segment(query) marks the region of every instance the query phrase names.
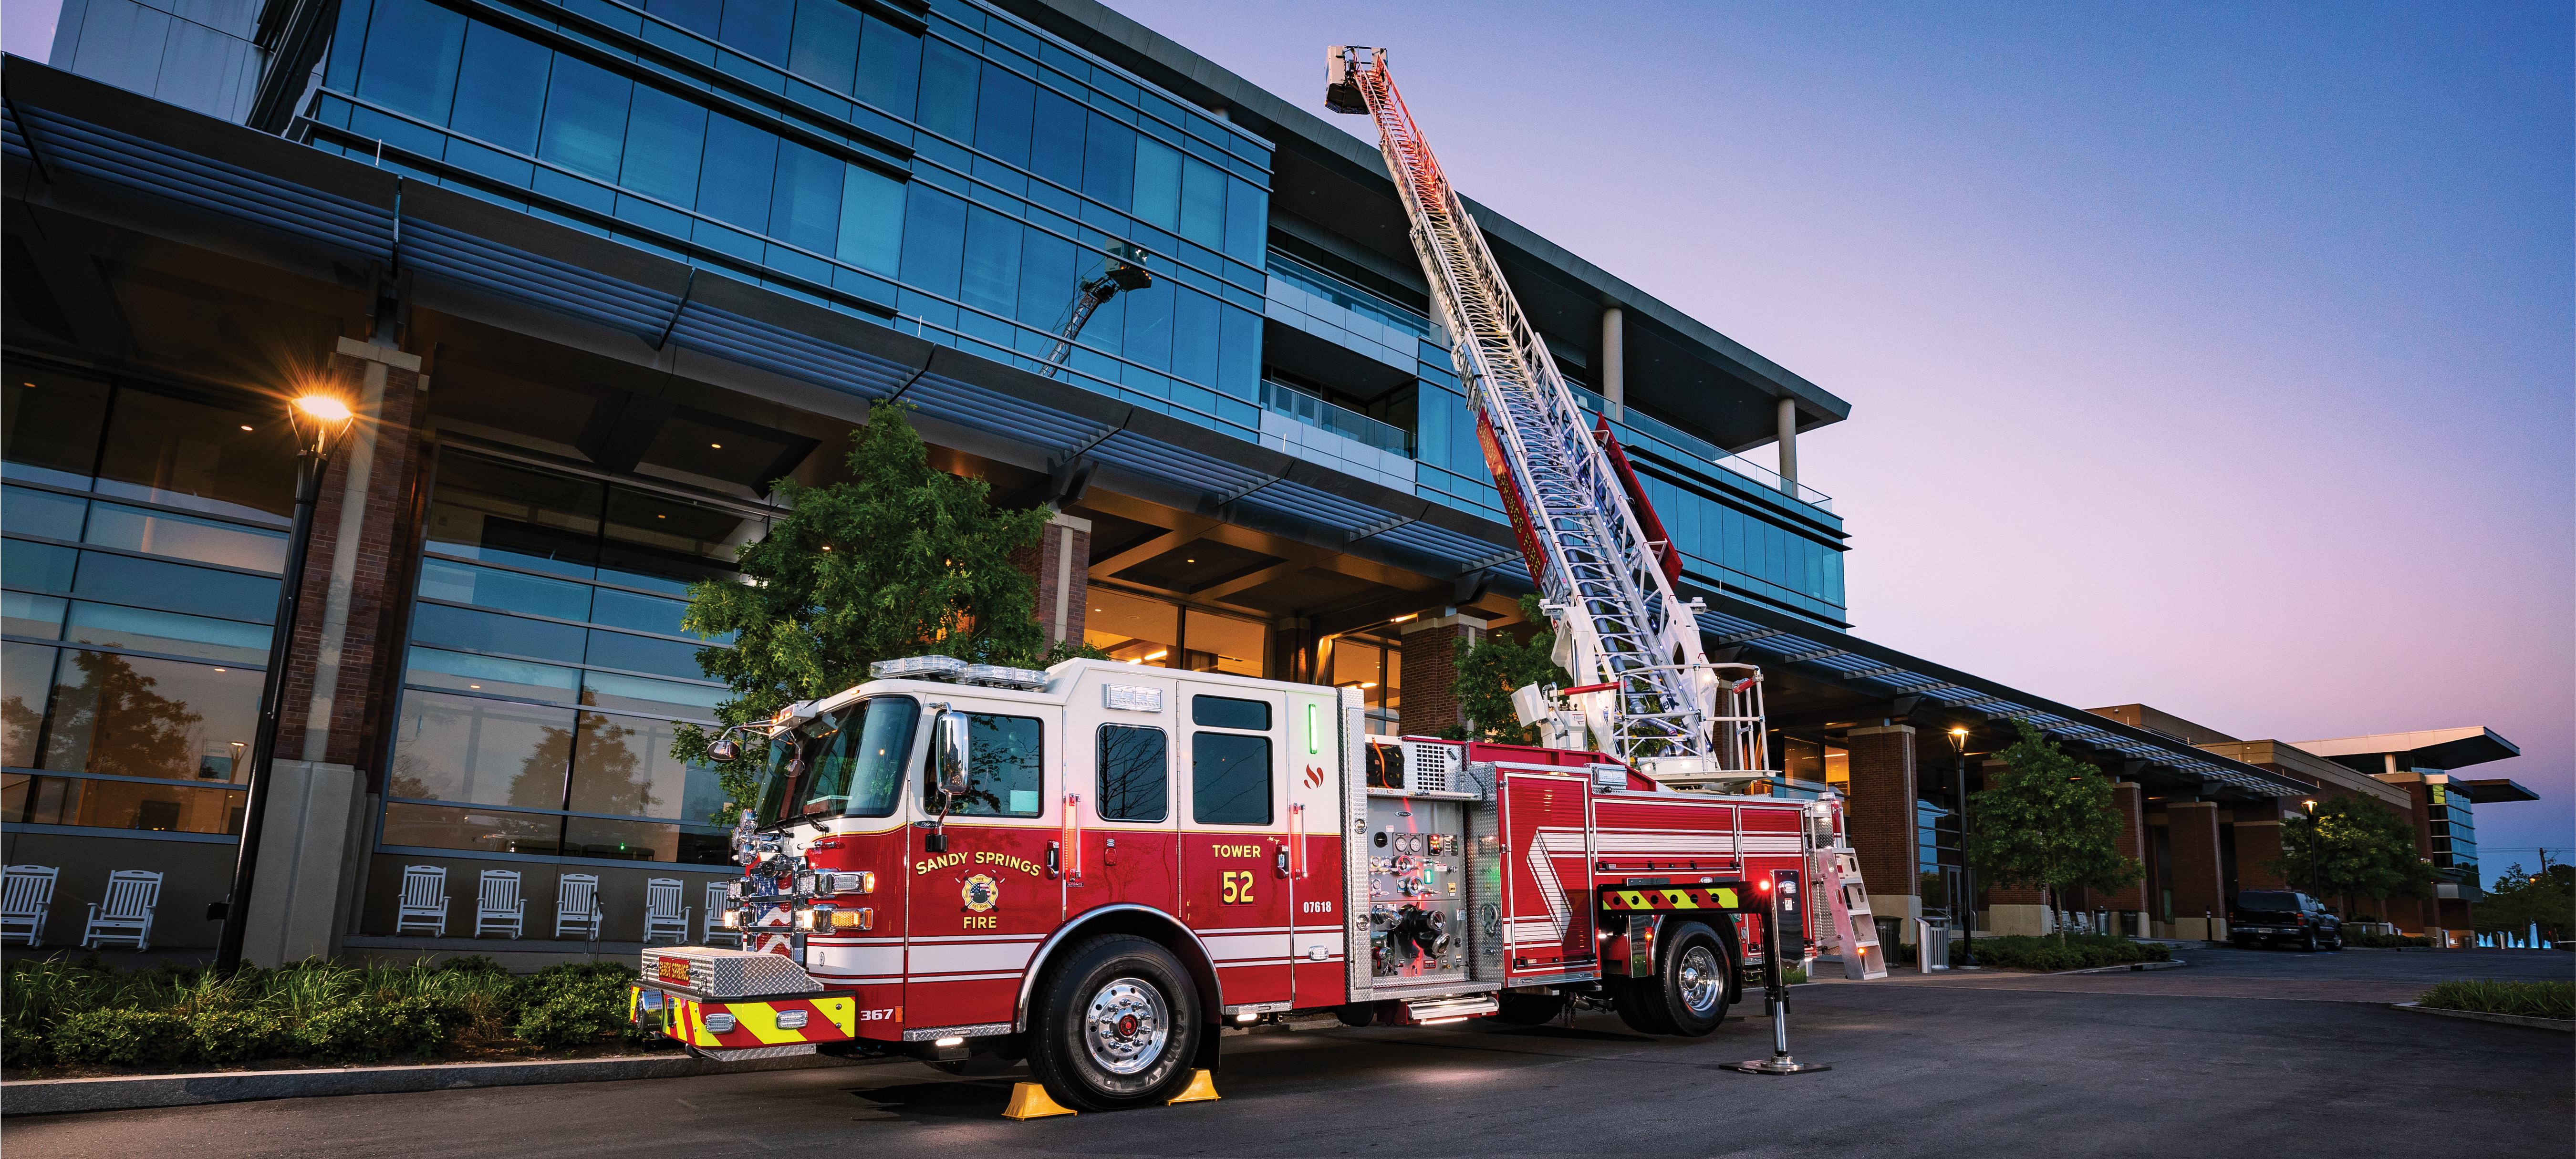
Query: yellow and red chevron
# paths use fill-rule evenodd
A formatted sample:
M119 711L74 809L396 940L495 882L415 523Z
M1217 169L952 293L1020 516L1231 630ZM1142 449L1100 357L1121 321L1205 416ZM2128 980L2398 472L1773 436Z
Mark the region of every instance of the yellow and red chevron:
M1701 910L1735 911L1739 909L1739 891L1732 887L1628 887L1601 889L1601 907L1609 911L1646 911Z
M832 996L759 1000L700 1001L665 992L662 997L668 1013L661 1022L665 1036L702 1048L739 1048L847 1041L855 1038L856 996ZM705 1025L708 1014L731 1013L736 1019L734 1030L716 1033ZM806 1025L799 1028L779 1028L778 1015L799 1009L807 1013ZM641 990L630 997L632 1012L641 1015Z

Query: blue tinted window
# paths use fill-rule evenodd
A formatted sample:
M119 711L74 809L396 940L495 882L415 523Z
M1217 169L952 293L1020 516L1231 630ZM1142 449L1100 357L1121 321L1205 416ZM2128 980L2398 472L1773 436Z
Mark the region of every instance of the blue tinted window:
M769 223L770 235L798 247L821 253L834 253L838 240L838 221L843 195L845 163L790 140L780 143L777 181Z
M598 590L590 616L592 622L611 626L676 635L686 634L680 625L687 605L683 602L602 588Z
M1180 219L1178 230L1185 238L1211 249L1221 248L1225 240L1227 205L1227 179L1219 170L1194 158L1184 158Z
M924 42L919 109L915 120L923 127L958 141L970 140L974 127L976 92L981 63L962 49L943 41L931 40Z
M1252 184L1229 178L1224 252L1240 261L1255 265L1261 264L1266 244L1266 195Z
M1035 230L1028 230L1024 239L1018 311L1019 321L1050 331L1054 330L1065 316L1076 290L1078 251L1069 241Z
M793 4L781 0L732 0L724 6L719 40L739 51L764 61L779 63L789 60L790 22L794 12Z
M375 6L357 95L440 124L448 120L467 20L461 15L420 0L384 0Z
M586 663L602 667L702 679L704 675L694 656L703 645L647 638L606 631L591 631Z
M923 44L918 36L870 15L866 20L853 96L897 117L913 118L915 111Z
M980 206L970 208L959 297L965 304L1010 317L1017 297L1023 226L1018 222Z
M1034 83L988 62L984 66L974 139L975 147L1011 165L1025 169L1031 163L1031 137L1036 89Z
M1203 385L1212 385L1218 380L1219 326L1219 303L1211 296L1181 287L1175 293L1171 364L1170 370L1178 376Z
M1041 88L1035 94L1033 145L1030 160L1030 170L1041 177L1070 189L1080 189L1083 183L1082 161L1088 113L1081 105L1053 91Z
M1120 296L1126 303L1125 335L1123 351L1128 358L1158 370L1169 369L1172 343L1171 324L1175 283L1167 278L1157 278L1150 286Z
M911 187L900 269L901 280L931 293L953 298L958 294L965 225L965 203L953 196L915 182Z
M646 0L645 10L653 16L711 38L719 37L722 28L723 0Z
M846 166L836 254L841 260L878 273L892 275L897 273L905 212L905 183L860 166Z
M413 638L421 643L573 663L581 662L586 628L432 604L416 604Z
M771 186L777 163L777 140L772 134L722 114L709 117L705 159L700 183L697 208L703 213L757 232L765 230L771 203Z
M72 591L87 598L171 611L262 622L272 620L278 595L279 580L92 552L82 552ZM10 546L23 551L26 544Z
M589 585L431 558L422 564L418 596L571 620L583 620L590 616L593 589Z
M846 94L852 91L860 43L861 17L857 11L840 0L801 0L796 6L793 40L788 59L788 69L827 87Z
M0 524L12 532L75 541L81 538L87 503L80 498L26 488L8 487L0 501Z
M1181 182L1180 154L1158 141L1141 137L1135 139L1135 172L1133 194L1134 213L1137 218L1165 230L1177 230L1179 225Z
M1246 310L1223 306L1220 311L1221 340L1219 384L1238 397L1249 397L1257 388L1261 351L1261 317Z
M343 2L339 7L338 19L324 82L325 86L343 92L351 91L360 63L366 30L373 5Z
M546 99L544 132L539 155L546 160L582 173L614 181L618 175L633 84L625 78L570 57L557 57Z
M10 586L44 591L67 592L71 590L78 553L72 549L11 540L0 552L0 581Z
M449 124L459 132L516 152L533 155L537 143L539 103L530 99L535 83L547 74L551 54L547 49L477 22L467 32L454 111Z
M639 86L634 93L632 116L627 129L621 184L642 194L684 207L694 207L708 114L703 106L655 88Z
M1130 205L1138 136L1132 129L1093 111L1090 115L1086 137L1083 193L1114 207Z

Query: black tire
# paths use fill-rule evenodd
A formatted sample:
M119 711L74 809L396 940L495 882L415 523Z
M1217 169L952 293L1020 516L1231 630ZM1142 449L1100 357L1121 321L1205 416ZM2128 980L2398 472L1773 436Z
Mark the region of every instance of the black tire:
M1028 1061L1033 1074L1056 1102L1079 1111L1112 1111L1159 1104L1178 1094L1191 1078L1191 1063L1204 1033L1198 996L1182 964L1164 947L1133 935L1104 935L1073 946L1040 986L1034 1023L1028 1038Z
M1499 1009L1495 1017L1504 1023L1523 1026L1543 1025L1557 1018L1565 1010L1568 1000L1562 993L1538 994L1506 994L1498 995Z
M1666 928L1660 941L1656 973L1650 978L1631 980L1647 1015L1668 1034L1699 1038L1715 1031L1727 1012L1728 979L1734 967L1722 942L1708 926L1695 922L1681 922Z
M1675 1033L1657 1021L1645 995L1652 978L1606 977L1602 981L1603 990L1611 999L1614 1011L1624 1024L1637 1033L1649 1035L1665 1035Z
M2302 952L2313 953L2319 949L2319 943L2316 935L2312 930L2302 935L2299 948Z
M1376 1020L1376 1011L1374 1005L1362 1003L1360 1004L1348 1004L1335 1008L1336 1017L1343 1025L1356 1028L1363 1028L1374 1024Z

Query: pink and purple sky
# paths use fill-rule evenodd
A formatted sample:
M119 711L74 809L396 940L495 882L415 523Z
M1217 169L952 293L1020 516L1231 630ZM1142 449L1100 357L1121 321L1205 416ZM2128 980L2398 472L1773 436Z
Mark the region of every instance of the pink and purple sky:
M1319 112L1324 44L1382 44L1446 167L1466 192L1853 402L1853 418L1802 439L1802 474L1848 519L1850 611L1860 635L2078 707L2142 701L2247 739L2307 739L2461 725L2492 726L2525 755L2463 772L2516 778L2546 799L2479 810L2479 840L2487 876L2576 847L2576 240L2576 34L2567 4L2013 5L1370 3L1113 0L1113 7L1282 96ZM4 0L8 51L42 59L59 0Z

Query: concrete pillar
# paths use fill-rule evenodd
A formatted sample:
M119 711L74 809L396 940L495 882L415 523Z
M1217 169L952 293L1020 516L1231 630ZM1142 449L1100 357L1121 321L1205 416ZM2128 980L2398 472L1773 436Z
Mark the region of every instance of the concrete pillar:
M258 868L244 934L244 958L250 964L271 968L316 957L328 959L339 954L341 929L360 885L353 869L361 862L370 800L358 770L348 765L299 761L276 761L271 767L270 797L263 824Z
M1087 597L1088 558L1092 526L1088 520L1059 513L1051 520L1041 540L1034 567L1038 591L1037 616L1046 629L1048 642L1082 641L1088 608Z
M1490 621L1474 616L1453 613L1435 618L1425 617L1402 626L1402 654L1404 693L1399 709L1399 726L1405 735L1437 735L1466 723L1454 691L1457 653L1483 640Z
M2276 820L2238 821L2233 824L2236 862L2240 888L2247 890L2275 890L2301 888L2293 885L2269 864L2283 858L2282 821Z
M2120 853L2137 861L2143 875L2147 869L2147 831L2143 814L2143 791L2140 783L2115 781L2113 799L2121 818L2121 830L2118 847ZM2150 909L2148 876L2106 896L2103 904L2116 911L2146 911Z
M1922 916L1915 824L1916 801L1916 729L1908 724L1853 728L1848 733L1850 805L1846 823L1876 918L1901 920L1900 937L1911 941L1912 921Z
M1797 429L1797 414L1795 400L1786 396L1777 400L1777 428L1778 472L1790 485L1798 481L1798 469L1796 443Z
M1599 368L1600 392L1608 402L1611 418L1624 420L1624 313L1618 306L1604 307L1601 318L1601 359Z
M2218 807L2214 802L2167 802L2168 834L2173 861L2174 929L2177 939L2223 940L2226 900L2223 895L2223 874L2219 848Z

